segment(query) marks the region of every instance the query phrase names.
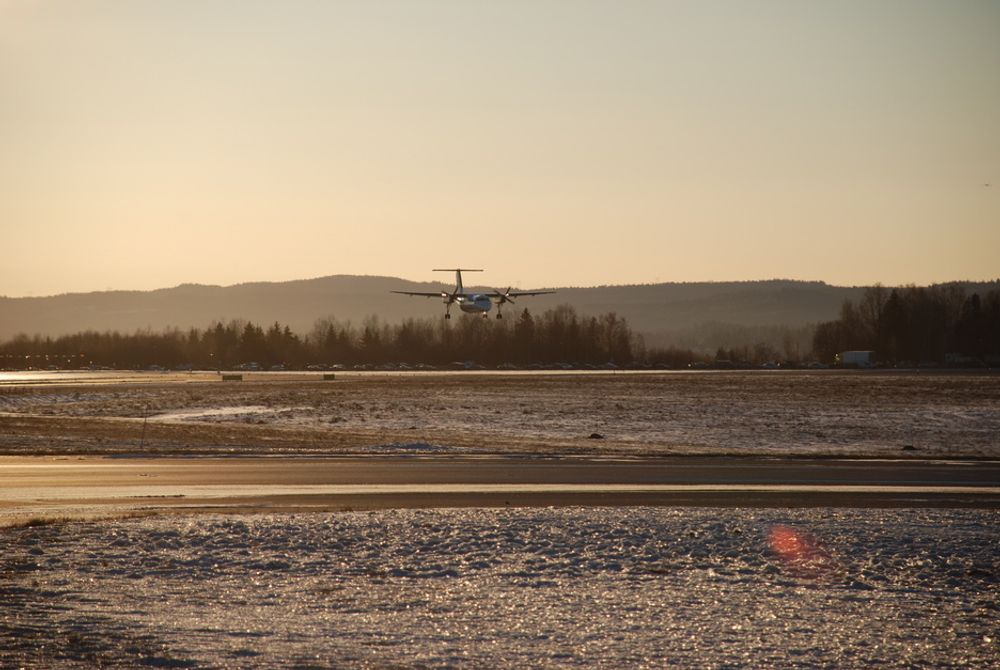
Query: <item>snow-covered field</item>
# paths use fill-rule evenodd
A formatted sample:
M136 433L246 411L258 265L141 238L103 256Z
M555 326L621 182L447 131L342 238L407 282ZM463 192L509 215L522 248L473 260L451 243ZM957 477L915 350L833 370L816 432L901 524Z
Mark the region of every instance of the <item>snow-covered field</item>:
M749 372L571 375L439 375L355 376L329 381L219 382L30 386L0 386L0 453L117 453L148 449L158 453L379 453L407 451L407 445L428 445L441 452L535 452L600 454L815 455L898 457L904 450L920 457L1000 456L1000 373L794 372Z
M7 667L825 667L998 667L1000 663L1000 539L994 510L789 510L618 508L525 509L350 512L307 516L171 517L88 523L78 522L4 530L0 574L0 666Z

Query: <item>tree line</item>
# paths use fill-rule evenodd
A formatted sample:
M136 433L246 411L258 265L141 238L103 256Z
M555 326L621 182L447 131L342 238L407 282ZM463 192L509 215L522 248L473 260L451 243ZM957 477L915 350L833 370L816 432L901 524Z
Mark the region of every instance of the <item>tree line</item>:
M756 342L718 347L714 354L681 346L647 347L642 336L631 329L626 320L611 312L596 316L583 316L566 304L534 316L527 308L511 319L496 320L463 315L449 321L438 318L410 319L391 325L372 315L358 325L331 318L319 319L308 334L300 334L277 322L265 327L246 321L215 322L205 329L141 331L130 333L88 331L56 337L19 335L0 345L0 368L18 369L54 367L73 369L97 366L136 370L156 365L167 368L230 369L242 363L255 362L265 369L279 364L295 370L314 364L426 364L442 366L471 360L484 366L554 364L685 367L693 363L712 365L721 362L750 366L776 361L804 363L807 357L831 364L838 353L851 350L874 350L880 363L995 365L1000 361L1000 289L968 295L961 285L889 288L878 285L866 289L859 302L844 301L838 319L815 325L810 353L800 343L808 340L808 327L786 332L781 347L769 344L755 331Z
M1000 290L991 290L981 296L977 293L968 294L961 285L921 287L912 286L888 289L880 284L867 288L857 304L848 300L843 303L838 319L818 324L813 337L813 352L822 361L832 361L838 352L853 350L873 350L878 361L887 364L945 363L975 365L993 362L1000 356Z
M292 369L315 364L346 364L424 363L439 366L458 361L474 361L482 365L556 363L628 365L649 358L641 336L633 332L625 320L612 312L597 316L581 316L570 306L564 305L535 316L525 309L514 319L497 320L466 316L448 321L433 318L411 319L392 325L370 315L360 326L330 318L319 319L309 333L303 336L276 322L266 328L248 321L215 322L205 329L171 329L161 332L141 331L131 334L90 331L56 337L19 335L0 345L0 367L20 369L53 365L63 368L102 366L124 369L144 368L155 365L171 368L186 366L201 369L229 369L242 363L255 362L265 368L280 364ZM680 366L696 358L693 352L667 349L651 353Z

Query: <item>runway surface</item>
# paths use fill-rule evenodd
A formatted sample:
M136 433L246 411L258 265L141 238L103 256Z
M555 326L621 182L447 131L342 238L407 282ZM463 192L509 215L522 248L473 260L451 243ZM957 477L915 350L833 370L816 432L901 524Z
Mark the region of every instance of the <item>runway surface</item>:
M0 523L18 523L30 518L111 516L135 513L257 512L430 507L560 506L877 507L959 507L1000 508L1000 461L950 461L715 459L672 458L623 460L587 459L424 457L292 459L278 458L63 458L1 457L0 462Z

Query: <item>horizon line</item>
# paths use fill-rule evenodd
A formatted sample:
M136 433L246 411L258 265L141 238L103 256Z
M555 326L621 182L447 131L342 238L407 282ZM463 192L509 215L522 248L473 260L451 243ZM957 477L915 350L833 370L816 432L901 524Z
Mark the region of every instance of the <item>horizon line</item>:
M954 279L923 284L912 282L893 284L878 282L858 284L835 284L819 279L799 279L787 277L776 277L752 279L727 279L662 281L611 283L583 285L555 285L532 287L537 288L569 290L580 289L621 288L672 285L715 284L739 284L783 282L824 285L833 288L865 288L882 285L886 288L927 287L961 284L983 284L1000 283L1000 276L990 279ZM227 284L217 284L194 282L182 282L177 285L145 289L135 288L109 288L93 290L73 290L42 295L16 295L0 294L0 299L20 300L25 299L42 299L81 295L108 293L151 293L189 287L226 289L254 285L267 285L301 283L341 277L383 279L389 279L420 284L436 284L444 282L415 280L391 275L339 273L306 278L278 280L251 280Z

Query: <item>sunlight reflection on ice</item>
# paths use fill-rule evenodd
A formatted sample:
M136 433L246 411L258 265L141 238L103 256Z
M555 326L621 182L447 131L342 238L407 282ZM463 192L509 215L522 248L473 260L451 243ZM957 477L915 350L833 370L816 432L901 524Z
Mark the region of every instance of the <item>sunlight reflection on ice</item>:
M1000 567L994 512L981 510L755 510L745 509L578 508L431 510L240 517L161 518L92 524L81 523L6 530L0 596L7 606L0 610L0 656L15 665L53 665L87 657L108 665L274 666L278 665L472 667L802 666L821 667L996 667L1000 660L994 634L999 623ZM835 546L842 568L822 579L788 570L780 549L795 558L830 554Z

